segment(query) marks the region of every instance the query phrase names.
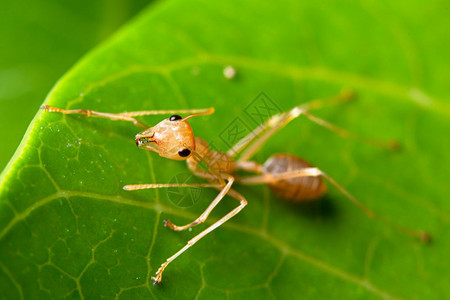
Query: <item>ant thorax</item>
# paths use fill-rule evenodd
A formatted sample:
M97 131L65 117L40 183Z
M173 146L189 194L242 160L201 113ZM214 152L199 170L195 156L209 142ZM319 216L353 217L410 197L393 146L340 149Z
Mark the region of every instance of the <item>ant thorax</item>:
M235 170L235 163L232 157L225 153L216 150L211 151L208 143L203 139L195 136L195 154L190 157L187 161L188 168L193 172L202 169L208 170L213 173L226 174L233 174Z

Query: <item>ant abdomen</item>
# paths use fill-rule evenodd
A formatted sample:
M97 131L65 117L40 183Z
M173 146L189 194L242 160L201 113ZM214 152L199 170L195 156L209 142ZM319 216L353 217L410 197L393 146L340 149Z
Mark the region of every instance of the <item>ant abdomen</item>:
M304 176L302 177L297 177L285 179L281 179L276 181L267 183L270 189L278 196L285 199L296 201L314 200L320 197L327 192L327 187L320 176ZM263 166L263 174L273 175L282 173L291 172L305 168L309 168L313 167L311 164L297 156L290 154L276 154L268 158Z

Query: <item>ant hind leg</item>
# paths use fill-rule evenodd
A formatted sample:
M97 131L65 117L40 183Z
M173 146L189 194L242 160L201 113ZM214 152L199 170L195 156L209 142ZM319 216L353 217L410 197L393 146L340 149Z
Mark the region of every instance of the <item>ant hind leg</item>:
M248 185L267 184L276 182L280 180L301 177L311 177L320 176L324 178L338 190L349 200L366 214L370 218L375 218L387 225L393 228L399 232L418 239L425 243L430 242L431 238L430 234L425 231L404 227L393 222L375 213L370 209L364 205L353 195L337 182L330 176L319 169L314 167L309 168L304 168L297 170L273 174L263 174L254 176L242 177L236 179L238 183Z

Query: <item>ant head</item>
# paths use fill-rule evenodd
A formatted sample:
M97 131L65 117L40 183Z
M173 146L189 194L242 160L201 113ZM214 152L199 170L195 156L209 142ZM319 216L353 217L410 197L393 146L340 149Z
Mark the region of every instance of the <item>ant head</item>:
M171 117L160 122L155 126L145 130L136 135L136 145L143 149L157 152L160 156L175 160L185 160L191 156L194 149L195 151L195 142L193 132L191 126L186 120L189 117L183 118L178 115L172 115Z

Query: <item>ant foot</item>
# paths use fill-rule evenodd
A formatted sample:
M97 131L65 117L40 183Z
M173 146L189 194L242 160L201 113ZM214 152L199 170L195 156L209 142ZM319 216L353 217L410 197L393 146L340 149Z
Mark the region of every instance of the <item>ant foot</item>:
M54 107L47 105L44 105L40 106L40 109L45 111L48 112L61 112L63 111L59 108Z
M398 151L402 150L402 147L399 141L395 139L388 141L388 143L387 144L389 149L393 151Z
M151 279L153 282L153 286L161 284L162 277L161 274L156 275L155 277L151 277Z
M164 226L169 228L175 231L180 231L180 230L179 226L178 226L174 224L169 220L164 220L163 223L164 221Z
M150 277L153 282L154 287L156 284L161 284L162 278L162 273L167 265L168 265L168 262L164 262L158 270L157 269L156 276L154 277Z
M353 100L355 99L357 95L355 91L352 89L343 89L340 94L343 99L343 100L348 101Z
M420 239L422 243L427 244L431 243L432 241L432 237L430 233L425 231L419 231L419 239Z

